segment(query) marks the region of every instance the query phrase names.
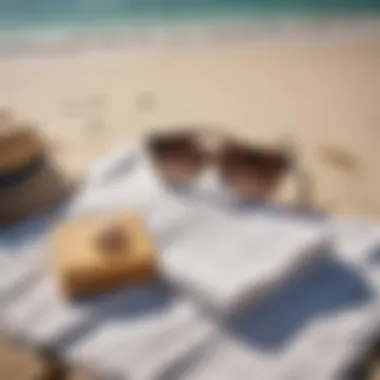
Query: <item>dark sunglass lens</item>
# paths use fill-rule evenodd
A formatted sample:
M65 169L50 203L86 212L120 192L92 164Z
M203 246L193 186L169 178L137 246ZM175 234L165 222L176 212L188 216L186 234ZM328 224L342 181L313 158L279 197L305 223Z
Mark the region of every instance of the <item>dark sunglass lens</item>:
M275 152L259 147L248 147L241 145L228 145L222 151L220 157L220 164L222 171L228 172L233 171L243 172L248 175L249 174L268 177L269 176L279 176L290 168L291 164L289 157L283 152Z
M154 155L159 157L169 155L182 153L187 152L192 149L193 146L195 146L195 142L193 137L189 135L173 135L171 136L159 136L153 137L149 139L147 145L150 152Z
M246 148L242 146L231 145L224 148L221 153L220 158L220 163L222 168L229 169L247 169L251 168L256 165L257 165L257 161L258 157L256 157L255 151Z
M291 163L290 159L285 153L279 152L263 152L261 160L261 167L263 171L269 175L277 176L281 175L291 168Z

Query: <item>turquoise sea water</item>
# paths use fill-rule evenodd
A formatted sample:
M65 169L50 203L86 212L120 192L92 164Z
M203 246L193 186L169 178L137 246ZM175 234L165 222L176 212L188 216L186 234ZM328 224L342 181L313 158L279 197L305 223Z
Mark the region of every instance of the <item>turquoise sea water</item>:
M155 20L169 20L193 17L214 17L230 15L241 15L258 17L262 15L269 16L304 14L352 14L362 13L369 14L380 13L380 0L0 0L0 29L29 29L34 27L73 24L82 25L88 23L128 23L146 19Z

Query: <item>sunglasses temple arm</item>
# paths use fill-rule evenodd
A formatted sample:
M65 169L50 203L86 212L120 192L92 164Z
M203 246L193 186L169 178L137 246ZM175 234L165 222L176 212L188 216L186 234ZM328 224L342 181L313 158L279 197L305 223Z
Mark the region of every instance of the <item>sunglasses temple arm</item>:
M304 167L300 164L299 155L299 148L297 143L295 139L291 136L283 136L279 139L278 143L284 150L288 152L291 157L292 157L293 165L292 171L295 178L296 184L296 192L294 202L294 207L301 210L309 210L313 208L314 204L313 180L309 174Z
M314 200L313 191L313 183L312 179L309 174L305 170L305 169L296 165L294 172L296 183L295 208L303 210L309 210L313 208L313 198Z

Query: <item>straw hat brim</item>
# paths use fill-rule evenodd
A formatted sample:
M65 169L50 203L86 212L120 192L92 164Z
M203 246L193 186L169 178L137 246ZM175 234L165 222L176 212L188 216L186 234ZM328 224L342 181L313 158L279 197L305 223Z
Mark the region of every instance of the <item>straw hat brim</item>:
M27 178L23 182L10 186L0 188L0 227L8 226L20 220L36 213L41 212L61 202L69 197L73 188L73 184L68 179L63 177L52 165L46 163L33 175Z
M44 154L45 152L45 147L42 140L35 130L32 129L27 126L21 126L7 134L0 134L0 175L6 174L19 169L35 158Z

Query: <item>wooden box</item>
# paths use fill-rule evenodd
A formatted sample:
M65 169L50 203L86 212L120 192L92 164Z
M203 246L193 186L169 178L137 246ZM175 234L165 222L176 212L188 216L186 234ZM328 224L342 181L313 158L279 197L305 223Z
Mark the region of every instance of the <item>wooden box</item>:
M76 220L65 224L57 228L53 235L53 248L59 277L64 293L71 298L76 298L96 293L102 293L123 286L147 283L155 277L156 271L155 249L152 241L139 217L129 214L112 215L102 216L92 219Z

